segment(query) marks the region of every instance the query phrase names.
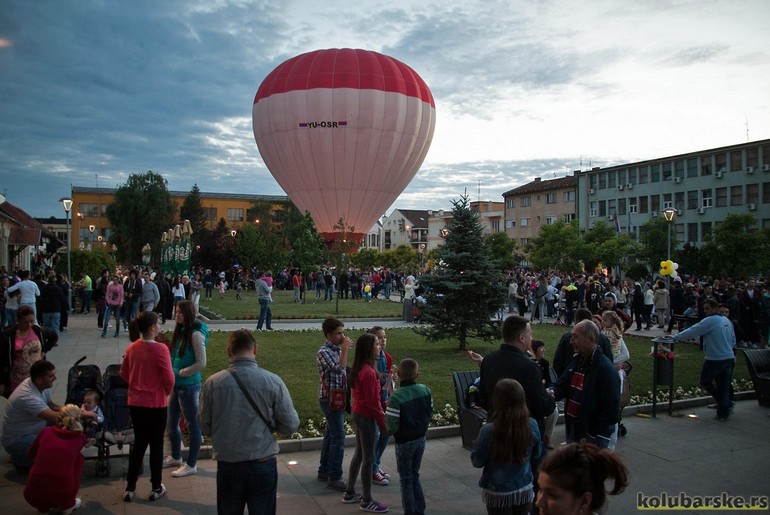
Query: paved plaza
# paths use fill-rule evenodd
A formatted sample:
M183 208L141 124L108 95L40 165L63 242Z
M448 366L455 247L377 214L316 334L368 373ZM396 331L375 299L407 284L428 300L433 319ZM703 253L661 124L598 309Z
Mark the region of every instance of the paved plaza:
M714 420L714 411L707 408L705 399L679 405L674 417L667 415L663 406L656 419L631 415L624 418L629 435L619 441L617 452L623 457L631 472L631 485L622 495L610 499L608 514L636 513L638 496L677 495L681 492L689 496L718 496L723 494L746 497L770 494L770 409L762 408L752 399L737 401L734 415L725 423ZM87 461L80 493L83 503L80 514L137 513L216 514L216 461L201 458L198 474L184 478L171 478L171 469L164 469L164 480L169 496L152 504L146 500L150 488L148 476L140 478L135 503L122 503L128 458L117 457L110 460L111 472L109 478L94 477L94 461ZM421 475L428 503L428 514L485 514L477 484L481 472L470 465L469 451L462 448L458 430L445 428L431 433L427 444ZM341 493L329 490L315 479L319 455L317 438L285 444L279 457L278 513L303 515L359 513L357 506L341 504ZM61 335L58 346L47 357L57 365L58 378L54 390L54 400L62 403L66 395L66 372L80 356L88 356L88 363L95 363L103 370L109 364L119 361L129 342L125 332L118 338L99 338L95 314L71 317L69 331ZM3 514L36 514L23 498L24 477L18 475L8 462L4 450L0 449L0 496ZM372 485L374 498L391 506L391 513L402 514L395 463L394 448L391 443L383 458L383 467L394 475L390 486ZM320 329L320 321L286 322L277 320L272 324L278 329ZM352 328L367 328L374 323L370 320L348 320L346 326ZM211 323L213 329L233 330L243 323ZM556 427L555 441L562 441L564 434L562 424ZM376 322L387 327L402 326L400 321ZM712 513L706 510L690 509L678 513ZM352 455L352 449L347 449L345 467ZM749 513L745 509L729 513Z

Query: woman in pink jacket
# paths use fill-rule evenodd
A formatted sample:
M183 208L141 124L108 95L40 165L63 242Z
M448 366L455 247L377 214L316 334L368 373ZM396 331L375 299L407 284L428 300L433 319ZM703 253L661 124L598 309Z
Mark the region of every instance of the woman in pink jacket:
M354 362L349 377L349 383L352 389L353 406L352 410L356 433L356 450L350 463L347 489L342 500L345 504L360 503L361 512L383 513L388 511L388 506L375 501L371 495L372 471L374 456L374 447L377 426L382 432L386 432L385 419L381 401L381 389L378 375L375 369L375 355L379 353L377 336L367 332L357 339ZM355 482L360 471L363 494L355 493Z
M174 385L174 376L168 346L154 340L160 331L158 314L143 310L136 319L141 338L131 343L126 351L120 370L120 376L128 382L128 404L132 419L135 441L130 451L127 484L123 497L124 502L131 502L135 495L137 481L146 449L150 447L150 464L152 491L148 500L155 501L165 495L166 490L162 482L163 440L167 417L167 401Z

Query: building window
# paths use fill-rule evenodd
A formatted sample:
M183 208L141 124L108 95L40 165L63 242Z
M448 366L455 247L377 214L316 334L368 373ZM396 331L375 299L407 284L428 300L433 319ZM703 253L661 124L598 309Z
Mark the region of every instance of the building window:
M602 172L597 174L598 176L598 189L606 189L607 182L606 179L606 173Z
M603 217L607 215L606 208L606 201L602 200L598 202L598 207L599 213L598 213L600 217Z
M557 200L556 195L556 193L548 193L546 196L546 204L555 204Z
M727 172L727 158L726 153L718 153L715 157L716 163L715 167L717 172Z
M660 182L660 173L661 165L659 164L655 164L650 167L650 182L653 183ZM670 167L670 162L669 165Z
M687 192L687 209L696 209L698 206L698 190L691 190Z
M570 214L565 214L563 215L563 219L565 223L569 223L576 219L576 215L573 213L568 213Z
M514 228L515 226L515 221L513 220L506 220L506 228Z
M86 217L98 217L98 204L80 204L78 212L82 214Z
M637 198L631 198L633 199L629 199L629 213L632 214L636 214L638 211Z
M212 222L217 221L217 208L213 207L205 207L203 208L204 214L204 220L208 222Z
M608 172L608 188L612 189L616 187L617 183L616 181L617 177L616 172L610 171L612 172Z
M649 182L649 166L643 166L639 168L639 184L645 184Z
M698 241L698 223L687 223L687 242L694 243Z
M730 153L730 171L742 171L744 167L742 161L742 150L736 150L731 152Z
M739 185L730 187L730 206L738 206L743 204L743 185Z
M680 178L684 178L685 176L685 170L686 160L679 160L674 163L675 170L674 171L674 176Z
M712 228L712 223L710 222L702 222L701 225L701 233L702 237L705 241L708 235L710 235Z
M494 233L500 232L500 221L498 220L492 220L490 223L491 228L491 232Z
M529 244L529 238L521 238L521 244L525 246Z
M530 207L531 205L531 196L521 197L521 207Z
M686 161L687 173L687 178L694 177L698 176L698 158L691 158Z
M746 184L746 203L752 203L756 204L759 200L759 183L755 183L751 184Z
M617 200L613 199L612 200L608 200L607 207L607 214L611 216L616 214L616 201Z
M670 162L665 162L662 166L662 180L664 181L671 180L672 178L672 167ZM653 167L657 169L657 165Z
M705 208L709 208L712 207L712 190L710 189L706 189L701 192L702 196L702 200L701 207Z
M575 202L575 191L565 191L563 195L563 198L564 202Z
M708 176L712 175L712 166L713 156L709 156L707 157L701 157L701 176Z
M674 196L674 208L678 210L683 210L685 206L684 203L684 192L677 192Z
M727 207L727 187L722 187L720 188L716 188L716 207ZM770 183L767 183L769 187ZM770 190L770 187L767 189Z
M227 221L242 222L244 219L244 209L240 208L227 208Z
M673 202L670 200L664 200L663 205L663 210L669 209L673 208Z
M528 227L529 225L529 221L530 219L526 217L522 218L521 218L519 223L520 227Z
M621 170L619 171L618 172L618 183L619 185L623 185L627 184L627 170Z
M589 203L589 209L590 217L594 217L598 216L598 206L596 201L593 201Z
M755 147L746 149L746 167L757 167L759 164L758 151L758 147Z
M101 204L101 214L104 218L105 217L107 216L107 212L109 205L110 204Z
M510 197L506 199L506 208L510 209L514 207L514 198Z
M646 196L641 196L643 197L639 197L639 213L643 214L648 213L648 197Z
M555 224L557 220L557 217L555 216L546 216L546 224L549 225Z
M650 210L655 212L659 212L660 210L660 195L656 194L650 196Z
M618 199L618 214L621 215L625 215L627 214L626 207L626 199L624 198L620 198L622 199Z
M628 177L627 179L629 184L635 185L637 182L637 170L635 169L629 169L628 172Z

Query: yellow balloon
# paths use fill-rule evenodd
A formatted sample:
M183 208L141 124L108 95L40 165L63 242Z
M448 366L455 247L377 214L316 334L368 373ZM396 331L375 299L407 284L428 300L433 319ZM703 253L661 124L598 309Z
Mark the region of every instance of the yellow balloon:
M366 285L364 289L365 292L368 293L371 291L371 287L370 285Z

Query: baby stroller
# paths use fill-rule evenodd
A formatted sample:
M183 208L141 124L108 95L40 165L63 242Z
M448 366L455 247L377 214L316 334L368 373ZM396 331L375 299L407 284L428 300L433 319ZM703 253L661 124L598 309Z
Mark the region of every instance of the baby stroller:
M85 365L79 365L88 358L84 355L68 370L67 394L65 404L74 404L80 407L83 403L85 393L92 390L101 393L103 389L103 380L101 372L98 366L93 364Z
M110 469L110 447L115 446L121 451L124 445L132 445L134 441L134 435L128 403L128 384L119 374L120 364L112 364L106 368L102 379L104 387L103 405L104 419L103 432L97 443L98 451L96 474L100 476L108 476Z

